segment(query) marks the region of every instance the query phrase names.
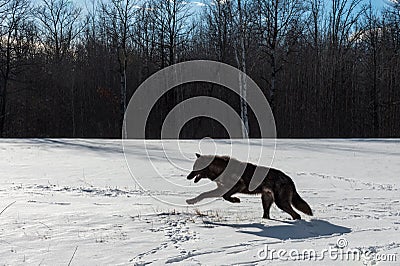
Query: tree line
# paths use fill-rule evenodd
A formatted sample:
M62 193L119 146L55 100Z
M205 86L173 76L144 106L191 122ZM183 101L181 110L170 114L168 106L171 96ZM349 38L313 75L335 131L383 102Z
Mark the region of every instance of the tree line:
M78 1L60 0L0 0L0 133L2 137L95 137L120 138L124 111L136 88L148 77L159 70L179 62L198 59L214 60L234 66L246 73L259 85L269 102L275 117L278 137L400 137L400 17L400 2L392 0L383 9L375 10L370 2L359 0L213 0L202 2L190 2L182 0L93 0L83 5ZM191 97L204 95L216 97L231 105L246 121L250 137L259 137L257 121L241 97L216 84L194 83L177 87L165 94L154 107L149 117L146 134L150 138L158 138L163 120L171 109L180 102ZM213 119L199 117L186 124L181 133L182 138L227 137L227 131ZM245 94L245 83L240 92Z

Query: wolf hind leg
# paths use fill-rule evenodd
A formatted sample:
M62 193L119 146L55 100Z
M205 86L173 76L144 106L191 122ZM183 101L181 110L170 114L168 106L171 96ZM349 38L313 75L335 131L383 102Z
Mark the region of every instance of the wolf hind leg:
M289 200L287 199L276 199L275 202L278 207L279 208L284 211L291 215L294 220L300 220L301 218L301 216L296 212L294 210L291 205Z
M261 195L263 210L263 218L268 219L270 219L270 208L272 204L274 201L273 193L271 191L267 190L262 192L262 197Z

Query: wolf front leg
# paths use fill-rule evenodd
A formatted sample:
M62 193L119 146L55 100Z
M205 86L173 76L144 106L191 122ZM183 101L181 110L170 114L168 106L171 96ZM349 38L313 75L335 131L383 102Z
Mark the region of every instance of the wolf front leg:
M196 203L204 199L208 198L219 197L223 195L224 194L224 190L220 188L216 188L216 189L206 192L202 193L196 197L191 199L186 200L187 204L191 204L191 205Z
M223 196L224 199L232 203L240 203L240 199L236 197L233 197L231 196L239 192L244 188L240 186L235 186L226 193Z

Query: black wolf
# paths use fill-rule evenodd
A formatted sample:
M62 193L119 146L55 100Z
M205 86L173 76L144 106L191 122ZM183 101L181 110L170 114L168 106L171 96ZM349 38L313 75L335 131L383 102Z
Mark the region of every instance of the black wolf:
M255 165L250 163L242 162L227 156L220 156L200 155L196 153L197 159L194 164L193 170L186 178L190 180L195 178L194 182L196 183L204 177L216 182L218 187L216 189L202 193L195 198L186 200L187 204L194 204L206 198L217 197L222 196L224 199L233 203L239 203L240 199L236 197L232 197L235 193L254 194L261 194L263 209L263 218L270 219L269 211L273 201L282 210L291 215L293 219L301 219L300 215L294 211L291 205L302 212L308 215L313 215L311 208L299 195L296 190L295 185L291 178L279 170ZM249 190L249 184L256 170L263 170L266 175L262 180L261 184L252 191ZM231 170L228 170L228 163Z

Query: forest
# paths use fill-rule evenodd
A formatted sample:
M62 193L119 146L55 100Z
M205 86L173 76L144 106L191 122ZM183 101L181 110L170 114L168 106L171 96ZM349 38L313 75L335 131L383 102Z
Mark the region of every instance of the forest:
M275 117L277 136L281 138L363 138L400 137L400 1L387 0L383 8L376 9L371 1L357 0L203 0L107 0L99 1L39 0L0 0L0 133L2 137L120 138L123 116L130 98L141 83L159 70L180 62L200 59L213 60L234 66L249 75L259 86L268 100ZM153 108L147 127L149 138L159 138L163 120L170 110L183 100L200 95L212 96L224 101L240 113L240 97L215 84L193 83L179 86L165 94ZM190 121L182 130L181 138L226 138L227 134L223 127L212 119L200 117ZM257 123L249 110L250 137L258 137Z

